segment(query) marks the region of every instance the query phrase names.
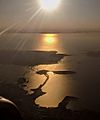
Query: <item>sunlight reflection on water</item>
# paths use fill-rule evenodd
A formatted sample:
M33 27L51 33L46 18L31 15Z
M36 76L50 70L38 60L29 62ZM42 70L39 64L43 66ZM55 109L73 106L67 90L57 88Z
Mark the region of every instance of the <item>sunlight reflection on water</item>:
M38 48L39 50L50 51L52 50L55 51L59 50L59 38L58 34L41 34L39 38L40 40L39 45L38 43Z
M47 92L46 94L40 97L36 100L36 103L42 106L50 107L53 106L57 106L60 101L67 95L70 95L71 93L71 80L70 82L71 78L70 75L57 75L51 72L49 72L48 75L49 75L49 79L45 85L43 87L43 91ZM60 51L61 47L59 47L59 36L56 34L43 34L41 35L40 36L40 43L38 45L38 49L40 50L49 51L53 50ZM26 76L28 76L29 82L27 85L27 88L26 88L31 95L31 89L37 88L40 84L42 84L45 80L46 79L44 75L39 75L31 72ZM51 71L58 70L66 70L66 66L68 68L70 68L70 66L71 65L67 64L65 66L64 61L62 61L58 64L50 65L41 65L34 67L33 66L33 71L42 70L47 70Z
M66 56L59 64L49 65L41 65L33 67L33 71L28 69L28 73L25 75L28 80L29 78L29 82L26 87L24 85L24 89L27 89L28 93L32 93L34 91L30 91L31 87L32 89L36 88L45 81L46 77L43 75L35 74L35 71L40 70L46 69L47 70L58 70L56 71L65 70L72 70L76 71L76 75L61 75L49 73L50 77L50 78L42 89L43 89L44 92L48 93L40 97L36 100L36 102L43 106L56 106L58 102L62 99L67 95L79 97L83 107L86 108L98 110L100 111L99 103L100 99L99 94L100 96L100 73L99 75L100 67L100 57L95 56L94 52L98 53L95 51L100 51L100 33L81 33L60 34L62 33L55 35L54 33L54 38L48 38L53 42L49 43L43 39L48 36L48 34L46 35L38 33L20 33L9 33L1 35L0 38L0 50L15 50L32 51L40 50L43 51L49 51L53 50L54 52L52 53L56 54L57 52L60 53L70 54L72 56ZM17 79L25 73L27 68L23 68L22 66L8 66L0 65L0 78L1 82L6 81L5 83L16 83ZM92 56L87 54L92 52ZM27 60L29 60L30 62L30 60L26 54ZM49 35L49 37L53 37L52 35ZM35 61L32 60L34 64ZM39 59L40 63L42 62ZM23 62L22 60L21 65ZM51 91L53 92L48 92ZM99 99L94 99L97 98Z

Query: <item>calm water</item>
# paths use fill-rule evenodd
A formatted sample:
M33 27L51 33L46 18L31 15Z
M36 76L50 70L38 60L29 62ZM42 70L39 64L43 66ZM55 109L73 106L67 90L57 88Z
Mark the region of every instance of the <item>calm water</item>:
M29 78L29 83L27 83L27 85L24 89L28 91L29 94L31 94L31 89L37 88L38 86L44 82L46 78L44 75L40 75L36 74L35 73L34 71L46 69L51 71L58 70L72 70L76 71L76 74L70 75L60 75L54 74L51 72L48 73L49 77L49 79L43 88L43 91L48 93L36 99L36 102L42 106L50 107L57 106L60 101L66 96L75 96L80 98L78 104L72 104L74 105L81 108L87 108L91 109L100 110L100 35L99 33L95 33L91 34L41 34L7 34L0 36L0 50L5 49L10 50L8 49L29 50L38 50L49 51L54 50L52 51L57 51L60 53L70 54L72 56L67 56L57 64L53 65L42 65L36 66L32 68L33 70L28 71L26 75L25 75L28 80ZM0 79L4 80L6 82L13 82L16 84L15 80L24 73L25 69L25 68L18 66L14 66L5 65L7 66L0 65ZM99 51L99 55L98 56L94 55L88 55L87 53L88 51L92 51L92 53L96 52L94 51Z

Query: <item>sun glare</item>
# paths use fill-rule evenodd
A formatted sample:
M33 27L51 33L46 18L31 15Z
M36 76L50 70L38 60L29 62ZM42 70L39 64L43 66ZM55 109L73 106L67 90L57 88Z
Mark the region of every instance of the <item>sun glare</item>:
M54 34L44 34L44 40L46 43L51 44L55 43L56 39L56 35Z
M49 11L53 11L54 10L59 6L60 2L60 0L40 0L41 7L45 10Z

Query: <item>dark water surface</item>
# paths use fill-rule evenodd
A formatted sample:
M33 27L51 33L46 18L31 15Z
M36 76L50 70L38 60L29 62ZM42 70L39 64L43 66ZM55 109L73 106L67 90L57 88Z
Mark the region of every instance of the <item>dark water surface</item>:
M86 108L95 110L100 111L100 35L99 33L87 34L29 34L12 34L8 33L10 34L5 34L1 36L0 37L0 50L21 50L25 51L28 50L37 51L35 50L44 51L56 51L59 53L63 54L67 54L69 56L65 56L58 64L45 64L45 61L41 66L41 62L37 65L33 64L32 69L29 69L29 68L25 66L17 65L11 64L13 65L5 64L7 65L1 64L0 67L0 83L4 83L8 84L13 83L15 86L17 83L19 78L25 75L25 77L28 81L26 85L22 88L25 90L31 95L33 93L32 89L36 89L39 85L43 84L48 74L48 80L42 89L47 94L45 94L40 97L36 99L36 103L42 106L48 107L52 107L57 106L60 101L66 96L75 96L79 98L80 98L78 103L77 104L71 103L70 107L85 109ZM40 70L45 70L49 71L47 73L43 73L37 74L36 72ZM66 71L70 71L74 72L74 74L68 73L68 75ZM18 91L15 91L15 95L16 93Z

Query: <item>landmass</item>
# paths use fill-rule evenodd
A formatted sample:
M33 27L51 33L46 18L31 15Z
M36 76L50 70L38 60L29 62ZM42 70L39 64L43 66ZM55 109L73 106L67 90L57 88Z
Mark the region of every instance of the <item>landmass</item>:
M6 50L1 50L0 53L0 64L7 65L13 65L28 66L33 66L43 64L56 64L62 59L66 56L71 56L68 54L63 54L59 53L56 51L20 51L12 50L8 50L4 51Z
M31 89L32 93L33 94L28 94L28 90L27 92L24 88L27 84L29 82L25 77L25 76L20 77L16 82L7 83L4 81L0 80L0 96L2 96L10 100L16 104L18 108L23 120L100 120L100 113L95 111L87 110L77 110L79 111L72 110L67 107L70 102L70 101L74 101L78 102L78 99L80 99L76 96L67 96L67 95L59 102L57 107L43 107L38 104L36 104L36 99L48 92L42 90L43 86L45 86L49 79L49 75L48 74L49 70L44 70L46 69L38 71L37 70L36 74L43 75L45 75L46 78L43 84L41 84L36 88ZM62 59L66 56L70 56L66 54L60 54L56 51L14 51L0 51L0 64L8 65L13 64L13 65L28 66L33 66L43 64L56 64ZM74 74L77 72L73 71L64 71L58 70L60 71L51 71L55 74L61 74L65 75L70 74Z

